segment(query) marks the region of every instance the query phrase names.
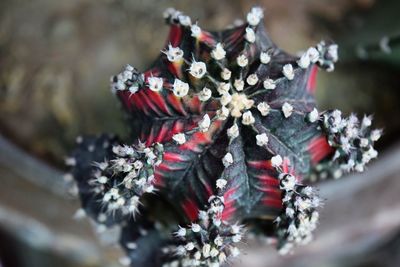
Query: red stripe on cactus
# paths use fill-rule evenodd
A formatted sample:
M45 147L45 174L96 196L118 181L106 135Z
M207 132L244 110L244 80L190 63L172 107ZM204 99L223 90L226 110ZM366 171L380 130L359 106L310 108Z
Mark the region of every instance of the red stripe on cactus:
M144 112L145 115L149 116L150 114L150 113L147 106L145 104L141 97L140 97L138 93L131 95L130 100L130 105L137 110Z
M182 71L182 65L183 61L173 62L171 62L167 60L165 60L165 63L168 67L168 69L174 76L180 78L181 80L183 76Z
M176 120L173 125L171 130L172 134L174 134L182 132L184 128L184 125L182 121Z
M130 92L124 91L117 91L117 95L122 102L124 108L128 111L132 111L130 100Z
M271 197L267 196L262 199L262 203L266 206L270 207L274 207L280 209L282 208L282 202L281 197L277 198L275 197Z
M187 113L181 101L181 98L174 95L175 94L169 93L168 92L167 99L169 103L180 115L187 116Z
M246 27L241 27L236 30L227 38L226 38L225 42L224 42L226 46L232 46L232 44L238 44L242 43L239 41L242 40L244 36L245 28Z
M189 199L187 199L182 203L182 207L186 215L189 219L191 221L195 221L198 217L198 212L199 210L196 204L193 200Z
M273 188L267 185L268 186L265 186L258 188L260 191L267 193L267 195L272 197L273 198L280 198L281 196L281 190L277 188Z
M145 104L146 105L154 112L159 116L163 115L162 114L149 97L148 93L151 92L152 92L149 88L145 88L136 93L142 99Z
M190 98L186 98L184 99L185 103L185 106L189 109L191 113L197 114L201 114L203 110L203 106L201 101L199 100L198 96L194 96Z
M157 170L169 172L167 171L177 171L185 169L185 167L179 166L174 165L170 164L164 160L163 162L156 167Z
M269 160L263 160L261 161L248 161L249 166L250 166L256 169L273 170L275 170L274 169L271 164L271 161Z
M329 155L333 153L334 149L330 146L325 136L320 136L315 138L309 143L308 150L311 156L311 160L313 164L316 164Z
M307 82L307 91L312 94L315 93L316 87L316 79L318 71L318 69L316 65L313 65L311 71L310 75Z
M279 184L279 180L275 177L271 176L267 174L259 174L261 175L256 175L256 176L264 185L269 186L278 186Z
M224 205L225 207L222 214L222 219L225 220L229 220L236 210L235 205L234 207L235 199L233 196L237 189L236 187L228 190L224 193Z
M156 169L154 173L154 180L153 182L155 187L162 187L164 186L163 175Z
M171 152L164 152L163 159L163 160L173 162L181 162L185 161L185 158L180 154L175 153Z
M174 47L176 47L180 45L182 38L182 33L183 31L181 25L176 24L172 24L174 25L171 25L168 39L168 44L166 45L170 44Z
M141 142L145 142L145 144L147 147L151 145L152 143L153 145L154 139L154 133L155 129L151 129L150 133L149 135L145 135L145 134L143 131L141 138Z
M202 31L199 37L198 36L198 40L211 46L214 46L216 44L216 40L214 38L212 34L206 31Z
M161 142L166 141L169 129L168 128L164 123L161 127L161 128L158 132L158 133L155 137L155 142L163 143Z
M286 156L283 160L282 167L283 173L289 173L293 174L290 169L290 161Z

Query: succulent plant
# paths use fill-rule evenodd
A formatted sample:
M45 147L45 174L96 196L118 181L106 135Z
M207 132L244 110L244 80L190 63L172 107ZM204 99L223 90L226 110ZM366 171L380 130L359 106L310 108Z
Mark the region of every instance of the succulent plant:
M166 46L149 69L143 73L128 65L117 75L111 78L111 90L119 99L128 115L132 130L131 139L124 142L111 135L77 138L78 145L68 162L72 167L72 173L77 183L82 204L87 215L103 227L120 226L122 230L120 240L128 256L125 262L134 266L228 266L239 253L240 243L244 242L249 232L267 236L273 240L281 253L288 253L293 246L309 242L318 220L318 209L321 201L311 183L320 178L337 177L352 170L363 171L364 165L378 155L372 144L381 136L381 130L371 130L371 117L364 117L360 122L354 114L345 119L338 110L318 112L314 96L317 68L332 71L338 58L337 45L323 42L309 48L299 56L293 56L279 49L270 39L264 29L262 8L254 7L247 15L247 21L231 27L221 32L204 31L186 15L173 9L166 10L165 18L171 28Z

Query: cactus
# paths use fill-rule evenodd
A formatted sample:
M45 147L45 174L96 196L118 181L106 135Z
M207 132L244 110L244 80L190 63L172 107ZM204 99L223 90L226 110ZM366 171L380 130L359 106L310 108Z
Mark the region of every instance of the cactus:
M345 119L338 110L319 112L316 108L314 94L317 69L333 70L338 57L336 44L322 42L308 49L299 56L293 56L279 49L270 39L264 29L262 8L254 7L247 15L247 21L220 32L204 31L185 14L170 8L165 13L165 20L171 27L167 44L149 70L142 73L128 64L120 74L111 78L111 90L119 99L128 115L132 130L131 139L124 142L111 135L78 138L78 145L68 162L72 167L72 173L78 185L79 193L85 213L103 227L121 226L120 241L127 254L125 262L134 266L229 266L240 253L240 243L245 242L249 232L269 236L282 254L289 252L292 247L310 242L318 221L318 211L321 201L311 183L320 178L333 177L337 178L350 171L363 171L365 164L378 155L372 144L381 136L381 130L371 130L371 117L364 117L360 123L354 114Z

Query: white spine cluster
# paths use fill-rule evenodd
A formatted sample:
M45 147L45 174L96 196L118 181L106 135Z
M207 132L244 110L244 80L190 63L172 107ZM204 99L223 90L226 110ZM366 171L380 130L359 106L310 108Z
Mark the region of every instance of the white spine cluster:
M222 266L229 260L238 256L240 252L236 245L241 241L243 236L242 227L236 224L231 225L221 220L221 214L224 208L224 201L223 197L217 196L212 196L209 200L208 211L199 211L199 220L186 227L180 227L174 234L177 240L176 245L166 247L163 251L171 257L170 261L163 264L163 267L175 267L173 266L188 267L198 266L205 267L218 267ZM226 184L226 180L218 179L217 184L221 190Z
M304 245L311 241L313 236L312 232L316 229L319 217L317 209L320 205L320 200L312 188L298 183L296 178L294 175L287 173L281 173L279 177L280 181L280 188L283 193L282 201L283 205L283 209L281 215L276 219L278 242L278 249L281 254L287 254L296 245Z
M125 66L124 70L120 73L110 78L111 86L111 91L114 92L127 90L132 94L136 93L140 88L144 81L144 77L143 74L139 73L135 68L128 64L128 65Z
M371 160L377 157L378 153L373 146L375 141L379 139L381 135L381 130L372 130L370 127L372 123L372 118L369 116L365 116L361 121L353 114L347 118L343 118L341 113L338 109L333 111L324 113L322 118L323 120L322 125L328 136L328 144L335 149L335 153L333 157L333 164L338 164L338 168L335 173L335 178L340 177L342 173L345 173L354 170L360 172L364 171L366 164Z
M135 215L138 209L140 196L145 193L150 193L154 191L154 167L161 163L163 151L163 145L156 143L150 147L146 147L142 144L135 146L113 146L113 153L117 156L108 162L101 162L94 165L98 168L94 173L94 180L91 182L94 187L95 192L102 197L102 202L106 212L121 212L121 214L131 214Z

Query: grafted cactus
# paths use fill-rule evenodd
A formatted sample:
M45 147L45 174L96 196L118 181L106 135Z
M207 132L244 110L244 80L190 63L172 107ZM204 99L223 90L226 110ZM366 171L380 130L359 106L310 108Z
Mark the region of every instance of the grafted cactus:
M354 115L343 119L339 110L320 112L316 109L314 94L317 68L332 71L338 58L337 45L323 42L309 48L299 56L293 56L279 49L269 38L264 29L262 8L254 7L247 15L247 22L232 27L221 32L209 32L202 29L187 16L173 9L166 10L165 18L171 28L166 45L150 69L142 73L129 65L119 74L111 78L111 89L120 100L128 114L133 133L130 140L123 142L114 137L103 135L97 138L79 138L77 148L68 162L73 164L72 172L77 182L83 207L89 216L103 226L121 225L121 242L132 266L228 266L239 254L239 248L249 232L266 235L275 241L280 253L287 253L295 245L308 243L317 224L320 201L310 183L320 177L339 176L352 170L363 171L366 163L377 156L372 144L380 138L380 130L370 130L371 118L366 116L360 123Z

